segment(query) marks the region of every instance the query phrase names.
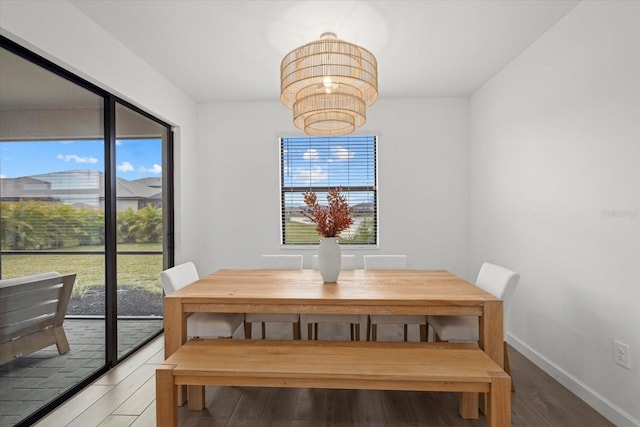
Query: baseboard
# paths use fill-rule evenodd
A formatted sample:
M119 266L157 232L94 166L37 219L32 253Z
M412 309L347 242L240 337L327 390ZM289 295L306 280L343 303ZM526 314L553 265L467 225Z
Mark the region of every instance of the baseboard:
M515 336L509 333L507 342L536 365L585 402L617 426L620 427L640 427L640 421L598 393L533 349Z

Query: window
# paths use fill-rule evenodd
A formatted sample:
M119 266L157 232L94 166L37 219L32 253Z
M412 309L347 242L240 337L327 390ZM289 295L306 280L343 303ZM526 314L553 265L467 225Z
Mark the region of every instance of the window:
M327 191L340 186L352 210L354 225L340 235L340 244L377 245L377 199L376 144L377 140L375 136L353 136L349 137L324 137L282 138L280 142L281 164L281 199L282 243L286 245L317 244L321 238L315 230L315 225L302 215L301 210L304 205L303 194L309 191L316 192L319 202L326 201Z

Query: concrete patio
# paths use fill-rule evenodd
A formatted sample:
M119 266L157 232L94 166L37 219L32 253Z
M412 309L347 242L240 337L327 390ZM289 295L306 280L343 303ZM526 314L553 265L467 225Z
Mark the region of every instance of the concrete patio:
M22 357L0 366L0 426L13 426L73 386L104 365L105 357L105 319L66 319L64 324L71 350L68 354L59 355L54 345ZM162 318L155 317L147 319L133 319L119 320L119 329L118 354L122 355L162 328Z

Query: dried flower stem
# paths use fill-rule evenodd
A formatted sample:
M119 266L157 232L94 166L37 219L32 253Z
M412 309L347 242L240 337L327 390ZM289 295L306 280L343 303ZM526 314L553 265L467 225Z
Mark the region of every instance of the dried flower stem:
M348 206L345 196L340 195L342 188L338 187L329 191L327 196L328 206L322 206L318 204L317 197L314 192L304 192L304 201L307 206L302 210L302 214L308 218L317 225L316 231L324 237L336 237L353 223L353 219L349 216L353 209Z

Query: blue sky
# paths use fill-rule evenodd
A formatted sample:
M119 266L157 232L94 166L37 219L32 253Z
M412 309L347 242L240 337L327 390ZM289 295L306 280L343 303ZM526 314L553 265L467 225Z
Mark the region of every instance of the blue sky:
M322 187L375 186L375 142L372 136L353 137L301 138L283 138L283 174L282 178L283 186L294 191L285 193L285 205L294 207L303 204L302 192L306 191L315 186ZM351 192L346 195L350 205L371 201L372 192ZM326 193L317 193L320 204L326 204Z
M0 143L0 176L4 178L13 178L67 170L86 169L104 171L104 146L102 140L79 140L74 141L54 141L4 142ZM129 139L117 141L116 152L117 176L129 180L150 177L161 177L161 139Z

